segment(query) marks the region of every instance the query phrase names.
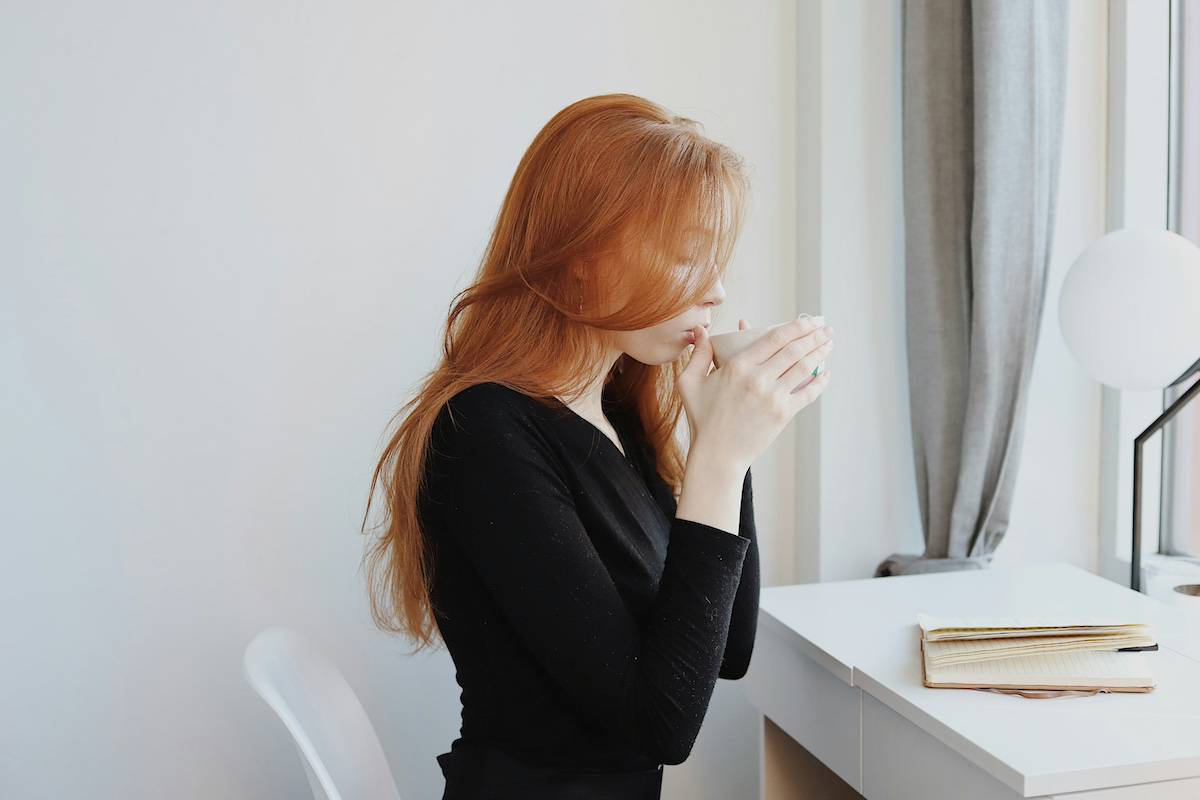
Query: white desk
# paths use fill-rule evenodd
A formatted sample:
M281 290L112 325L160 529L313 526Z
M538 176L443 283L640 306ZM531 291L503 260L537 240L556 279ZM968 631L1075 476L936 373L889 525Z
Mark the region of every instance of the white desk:
M775 587L762 590L756 648L746 680L749 697L764 716L762 797L823 798L865 796L871 800L1009 800L1026 797L1078 800L1156 800L1200 798L1200 634L1180 610L1066 563L1046 564ZM1143 654L1154 668L1158 686L1150 693L1101 693L1093 696L1037 699L964 689L933 689L922 686L916 614L920 611L941 615L1014 614L1072 609L1148 622L1161 649Z

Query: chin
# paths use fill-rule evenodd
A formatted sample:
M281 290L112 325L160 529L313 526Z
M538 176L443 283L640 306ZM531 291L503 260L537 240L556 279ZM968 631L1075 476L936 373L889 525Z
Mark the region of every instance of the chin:
M681 339L665 339L657 343L644 343L648 345L635 351L625 350L624 354L638 363L650 366L658 366L671 363L676 361L685 355L690 343Z
M636 354L626 351L624 354L634 361L641 364L651 366L656 366L674 361L678 356L673 356L665 352L665 347L663 352L651 354L647 353Z
M668 364L678 360L686 354L689 344L686 343L682 345L669 345L665 347L662 356L654 361L656 365Z

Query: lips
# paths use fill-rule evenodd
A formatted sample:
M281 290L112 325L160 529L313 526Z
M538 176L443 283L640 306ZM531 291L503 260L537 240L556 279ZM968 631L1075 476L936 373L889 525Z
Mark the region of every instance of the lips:
M689 344L695 344L696 338L692 327L683 331L685 339ZM711 323L706 322L700 325L707 330L710 326Z

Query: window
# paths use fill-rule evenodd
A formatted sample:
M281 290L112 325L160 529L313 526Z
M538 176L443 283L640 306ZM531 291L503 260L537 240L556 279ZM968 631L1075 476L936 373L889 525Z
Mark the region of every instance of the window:
M1161 229L1168 226L1195 241L1200 238L1200 204L1198 198L1200 83L1196 65L1200 57L1200 34L1197 30L1200 0L1143 0L1108 3L1107 230L1141 226ZM1200 572L1200 410L1189 406L1147 443L1143 451L1141 570L1140 587L1149 596L1168 601L1180 574L1195 582ZM1123 585L1130 585L1134 441L1188 385L1165 391L1129 391L1104 386L1102 408L1099 574Z
M1200 245L1200 0L1173 0L1171 11L1171 58L1170 127L1168 211L1171 229ZM1162 500L1160 508L1160 547L1163 554L1200 558L1200 401L1194 400L1163 429L1162 474ZM1164 407L1176 399L1200 378L1194 375L1189 381L1164 391Z

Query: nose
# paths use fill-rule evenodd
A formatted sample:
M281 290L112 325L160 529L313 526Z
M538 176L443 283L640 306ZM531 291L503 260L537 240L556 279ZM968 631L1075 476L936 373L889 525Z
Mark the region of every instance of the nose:
M704 306L714 306L719 305L724 302L726 295L723 285L719 277L710 289L705 295L701 305Z

